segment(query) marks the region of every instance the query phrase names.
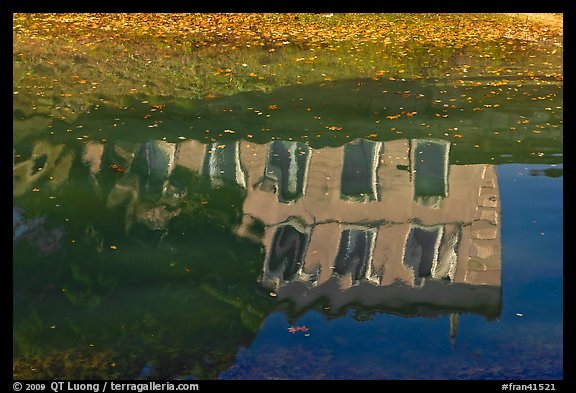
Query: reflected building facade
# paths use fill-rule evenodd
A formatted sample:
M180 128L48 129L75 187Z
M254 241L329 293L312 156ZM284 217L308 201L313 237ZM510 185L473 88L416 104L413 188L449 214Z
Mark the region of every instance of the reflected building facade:
M305 309L318 301L329 303L329 308L341 309L354 303L410 314L415 307L422 313L422 308L479 312L493 318L498 316L500 307L501 259L499 194L495 167L491 165L449 165L450 143L439 140L406 140L383 142L356 140L338 148L311 149L302 143L276 141L264 146L241 142L241 160L248 180L243 223L238 230L239 235L252 236L249 229L255 220L264 222L265 230L261 240L267 252L261 282L281 299L288 299L299 309Z
M118 162L123 168L104 191L104 181L94 181L96 192L102 192L108 208L125 206L127 230L135 220L153 230L165 230L172 218L181 213L177 203L183 192L171 182L171 174L178 166L208 177L215 188L227 181L245 189L242 223L236 228L237 235L250 238L262 244L266 254L260 282L280 299L290 300L296 309L304 310L319 301L327 302L330 309L337 310L355 304L406 314L423 313L422 307L438 310L476 312L495 319L499 314L501 298L500 206L496 168L490 164L450 165L450 143L436 139L401 139L383 142L359 139L339 147L313 148L302 142L276 140L263 145L242 140L208 144L190 140L174 143L158 140L141 143L123 143L105 144L91 142L84 145L82 161L94 178L103 179L102 169ZM51 173L62 182L75 154L57 146L48 149L42 144L36 150L48 151L43 175ZM28 175L40 153L15 166L15 194L22 192L39 173ZM264 225L263 235L256 236L251 229L256 224Z

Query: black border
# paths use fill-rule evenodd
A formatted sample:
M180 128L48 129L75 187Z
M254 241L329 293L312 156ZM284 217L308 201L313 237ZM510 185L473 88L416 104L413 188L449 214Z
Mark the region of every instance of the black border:
M449 2L444 0L420 3L364 1L319 3L311 1L303 4L296 2L248 2L240 0L232 1L191 2L181 1L169 3L165 2L137 2L115 3L103 1L75 3L59 2L44 2L28 0L5 1L0 2L7 42L12 36L12 14L16 12L464 12L508 12L512 11L545 12L559 12L564 14L564 48L568 48L564 62L564 70L576 70L571 61L574 49L572 28L576 4L574 0L518 1L511 0L494 3ZM564 287L564 380L545 381L533 380L514 380L470 381L450 380L431 381L427 380L409 381L402 380L380 381L238 381L189 381L200 385L200 392L210 388L236 388L240 387L270 389L280 385L290 388L310 387L367 388L376 384L391 389L413 388L424 386L431 386L435 388L452 389L460 392L464 388L479 388L487 392L502 391L503 382L511 382L515 384L544 383L555 383L555 391L563 391L568 387L572 390L576 387L574 375L570 371L573 365L574 333L574 323L571 319L575 296L574 289L569 282L574 265L570 258L568 264L564 262ZM564 170L564 200L570 202L569 191L574 189L571 180L573 176L570 170ZM573 80L570 73L564 72L564 84L568 87L566 97L571 98ZM13 382L12 363L7 354L5 362L6 380ZM7 64L4 70L12 69L12 53L8 51L8 41L5 59ZM7 101L12 102L12 86L6 83L7 88L5 94ZM7 299L11 299L11 286L5 284L3 288ZM12 346L10 336L6 334L4 338L6 342L5 349ZM564 166L570 167L571 154L564 157ZM566 221L571 206L564 206L564 221ZM11 157L12 153L6 143L6 158ZM11 128L10 117L5 115L6 124ZM568 135L575 131L568 122ZM35 381L47 384L47 390L51 381ZM564 243L564 255L567 255L567 248ZM8 172L10 165L7 161L6 166ZM570 143L571 136L565 143ZM96 381L82 381L87 383Z

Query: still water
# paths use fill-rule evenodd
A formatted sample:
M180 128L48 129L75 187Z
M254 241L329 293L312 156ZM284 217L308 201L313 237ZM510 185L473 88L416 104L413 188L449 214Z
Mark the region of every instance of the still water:
M352 79L278 88L269 93L255 92L198 100L171 99L159 104L134 95L112 103L102 96L97 105L70 109L67 116L49 118L14 112L13 209L13 357L15 378L362 379L559 379L563 377L562 260L563 121L562 82L473 79L466 81Z

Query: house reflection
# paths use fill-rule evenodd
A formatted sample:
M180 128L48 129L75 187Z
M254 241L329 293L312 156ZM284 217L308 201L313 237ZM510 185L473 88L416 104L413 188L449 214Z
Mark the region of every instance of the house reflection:
M241 160L248 180L243 222L237 231L239 235L252 236L249 229L255 221L264 222L265 230L262 239L266 254L261 282L281 299L290 300L296 310L303 310L318 302L328 302L330 310L342 309L353 304L406 314L444 312L472 312L495 318L499 315L501 298L500 209L496 170L493 165L449 165L450 143L439 140L398 140L381 143L367 140L357 140L340 147L307 150L293 143L288 148L274 183L263 188L261 175L269 172L271 154L278 150L273 144L259 145L241 142ZM301 184L294 174L301 174L306 181L290 199L280 194L281 184Z
M338 147L315 149L302 142L276 140L266 144L257 144L246 141L216 142L207 145L191 140L174 143L157 140L139 144L118 141L110 144L86 143L82 155L82 162L94 178L93 185L105 200L108 208L125 207L127 231L135 220L153 230L167 230L170 220L181 213L179 204L185 192L173 180L172 174L178 166L206 176L213 188L232 183L245 190L242 222L236 229L236 235L251 238L264 245L266 254L260 283L282 299L290 300L296 310L303 310L320 301L329 303L330 310L341 310L353 304L410 315L437 312L472 312L494 318L499 316L501 299L500 210L497 176L494 165L449 165L450 143L435 139L404 139L382 142L359 139ZM74 153L39 145L31 160L15 165L15 191L26 188L37 174L28 175L38 156L48 149L44 173L68 170ZM264 225L263 236L255 236L251 229L256 222ZM123 173L102 172L112 164L123 166Z

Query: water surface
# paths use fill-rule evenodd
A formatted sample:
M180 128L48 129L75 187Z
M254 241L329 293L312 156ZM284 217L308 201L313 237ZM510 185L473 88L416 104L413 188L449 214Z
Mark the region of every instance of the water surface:
M14 376L18 378L82 378L307 379L559 379L563 377L562 278L563 103L562 83L476 78L456 79L376 80L363 78L281 87L268 93L252 92L206 99L167 98L162 104L151 104L148 97L130 96L112 100L99 96L99 103L76 109L61 102L52 104L53 111L69 108L65 116L25 114L15 97L13 179Z

